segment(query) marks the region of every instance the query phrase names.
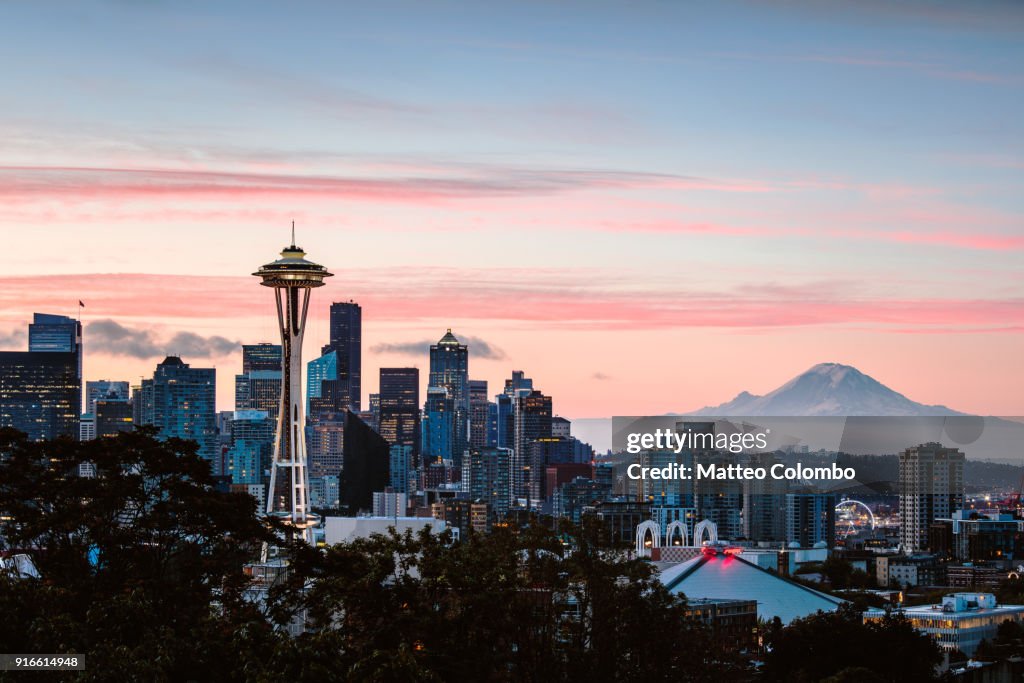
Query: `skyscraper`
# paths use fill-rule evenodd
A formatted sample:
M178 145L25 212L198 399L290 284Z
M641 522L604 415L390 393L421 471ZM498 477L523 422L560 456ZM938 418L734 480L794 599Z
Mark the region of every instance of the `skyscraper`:
M469 402L468 353L468 346L461 344L449 328L444 336L434 345L430 346L430 359L429 386L446 388L457 407L468 409Z
M484 448L470 450L469 481L463 482L464 490L469 490L471 500L487 503L496 519L501 519L505 517L510 506L511 498L510 478L511 450L504 448Z
M64 316L35 313L29 328L29 352L0 352L0 426L11 427L24 432L33 440L51 439L63 435L79 438L79 421L82 411L82 390L81 371L82 363L81 326L79 322Z
M160 429L159 438L177 437L198 442L198 454L213 464L217 450L217 439L215 409L216 383L216 370L212 368L192 368L176 356L168 356L156 367L153 377L142 381L140 415L141 424L154 425ZM215 470L213 474L223 474Z
M468 366L469 355L467 346L460 343L449 328L445 335L434 345L430 346L430 366L428 382L428 393L431 388L444 388L452 402L450 451L442 457L452 459L458 468L461 464L463 455L469 444L469 416L470 412Z
M533 380L525 377L524 371L514 370L510 379L506 379L503 393L496 395L494 424L495 434L495 444L499 447L514 448L514 400L516 396L529 394L533 389Z
M421 443L422 451L422 463L429 463L439 459L448 460L453 459L454 421L455 408L454 402L446 388L442 387L428 387L422 423L422 439Z
M368 410L361 412L364 416L364 420L368 420L368 422L379 434L380 426L380 393L368 393Z
M322 348L322 356L332 351L337 352L337 379L341 382L342 387L348 398L345 406L357 412L361 411L361 307L353 301L332 303L330 308L329 343Z
M341 471L339 496L341 507L353 515L362 510L372 510L373 492L383 490L389 484L389 475L390 457L388 444L381 436L367 425L352 410L346 410L343 440L343 463Z
M696 508L699 519L706 519L716 524L720 538L736 539L742 535L741 509L743 501L743 481L734 479L721 480L703 477L691 479L693 496L692 505ZM717 451L712 448L701 448L689 449L685 448L680 451L680 462L688 465L705 464L712 462L723 468L740 463L738 454ZM691 432L695 434L709 434L713 443L716 432L716 422L676 422L676 433ZM684 500L683 505L690 506Z
M801 548L809 548L823 542L828 549L835 545L835 515L834 510L836 502L835 495L824 493L790 493L785 495L786 503L786 543L798 543Z
M242 346L243 354L243 373L254 371L282 371L282 345L265 342Z
M131 431L133 426L132 409L131 403L127 400L113 399L99 399L94 402L93 414L95 422L95 437L99 438L116 436L119 432Z
M497 403L492 401L487 404L487 424L485 445L488 447L497 447L498 441L498 408Z
M31 440L51 439L63 435L78 438L81 409L81 385L78 371L79 353L31 352L0 352L0 427L12 427L26 433Z
M231 445L226 456L230 472L223 472L232 476L232 483L255 485L264 483L265 473L269 468L273 452L273 447L277 420L271 419L266 411L258 410L237 410L232 413L230 425L231 437Z
M742 534L746 539L756 541L786 541L786 495L788 491L788 480L767 477L763 479L748 479L743 481L743 507ZM764 467L767 471L778 461L772 453L758 453L750 455L749 466L754 467Z
M514 432L514 448L512 474L513 495L517 497L529 498L534 476L541 477L544 473L531 471L530 452L530 443L543 438L551 438L552 420L552 398L537 390L515 396L513 404Z
M951 518L955 511L964 508L964 481L963 476L965 455L956 448L947 448L938 443L931 442L906 449L899 457L900 542L904 552L909 553L928 550L929 528L937 518Z
M71 353L79 351L82 343L82 327L80 322L67 316L38 313L33 313L33 321L29 326L29 351Z
M548 466L553 466L574 464L574 444L570 438L552 437L548 436L530 440L525 447L527 452L524 460L528 464L530 472L529 495L532 506L541 506L550 496L552 491L547 488L546 470Z
M254 345L243 345L243 372L235 377L235 411L257 410L265 412L271 420L276 420L280 406L280 399L282 376L282 346L263 343Z
M282 375L279 418L269 485L266 512L283 518L296 528L301 530L305 539L312 541L311 527L319 520L309 511L309 492L304 429L301 375L302 371L301 352L308 308L312 289L322 286L325 278L332 276L324 267L305 259L305 252L294 243L294 228L293 224L292 243L281 252L281 258L260 268L254 275L261 278L261 285L274 289L282 341Z
M415 490L414 476L415 472L412 456L412 448L406 445L396 444L389 447L389 485L395 492L408 493Z
M334 350L329 350L318 358L307 363L306 396L307 415L310 415L312 399L321 397L323 392L323 383L327 381L335 381L339 380L338 365L338 353ZM345 391L345 400L336 408L340 410L348 405L348 388L346 384Z
M90 413L95 413L95 402L101 399L128 402L130 398L129 389L129 383L125 381L96 380L86 382L85 397L85 412Z
M488 413L487 380L469 380L469 445L471 449L480 449L486 447L487 443Z
M419 458L421 446L419 368L381 368L379 372L379 397L380 404L379 433L390 445L401 445L410 447L414 465Z
M340 476L344 461L345 427L348 412L344 409L334 412L322 412L317 416L317 420L307 424L307 433L309 472L310 478L321 478L325 476Z

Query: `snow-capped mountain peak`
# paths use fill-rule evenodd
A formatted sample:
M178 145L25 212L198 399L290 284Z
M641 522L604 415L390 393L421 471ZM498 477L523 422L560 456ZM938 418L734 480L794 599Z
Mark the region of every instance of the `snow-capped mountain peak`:
M707 407L690 414L718 416L804 416L827 415L837 416L858 415L951 415L962 414L943 406L918 403L887 387L854 367L837 363L819 363L766 395L759 396L743 391L732 400L717 406Z

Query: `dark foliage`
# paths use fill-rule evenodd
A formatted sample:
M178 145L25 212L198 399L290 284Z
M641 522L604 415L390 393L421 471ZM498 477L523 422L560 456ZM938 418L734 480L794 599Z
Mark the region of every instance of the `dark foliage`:
M287 540L281 529L268 527L248 495L220 493L192 442L157 439L153 431L141 430L109 439L32 443L14 431L0 431L0 553L30 555L42 578L0 573L0 649L7 652L86 654L88 670L63 679L165 681L633 681L744 681L752 677L739 655L724 650L705 627L687 618L686 600L663 589L650 564L606 547L601 527L561 525L499 528L489 535L466 534L457 542L448 534L394 532L320 549ZM854 679L856 666L868 666L887 680L916 680L934 658L934 647L897 619L866 628L852 612L812 617L787 628L771 623L765 631L774 648L765 667L771 680ZM244 566L256 560L266 542L282 549L289 569L261 600L253 600ZM77 476L84 462L96 468L97 477ZM289 635L289 624L304 623L303 635Z
M861 613L851 605L845 605L835 612L816 614L793 622L784 628L776 628L769 635L770 652L766 655L763 672L766 680L800 683L827 679L841 681L864 680L873 681L911 682L936 680L935 668L942 660L939 648L928 636L914 629L908 620L896 615L887 615L881 622L864 624ZM873 677L864 674L864 669L872 672Z

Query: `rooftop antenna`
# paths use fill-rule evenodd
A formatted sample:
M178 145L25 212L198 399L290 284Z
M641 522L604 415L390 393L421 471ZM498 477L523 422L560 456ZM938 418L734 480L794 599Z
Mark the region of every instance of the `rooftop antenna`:
M291 246L295 247L295 222L296 221L292 220L291 237Z

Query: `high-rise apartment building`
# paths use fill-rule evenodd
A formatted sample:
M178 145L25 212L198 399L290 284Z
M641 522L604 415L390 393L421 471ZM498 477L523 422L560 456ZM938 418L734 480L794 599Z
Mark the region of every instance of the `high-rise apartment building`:
M788 480L770 477L762 479L748 479L743 481L743 507L742 534L744 538L755 541L783 542L786 538L786 495L788 491ZM750 455L749 467L762 467L768 470L778 461L772 453L759 453Z
M160 438L176 437L197 442L199 455L213 463L217 450L217 437L215 407L216 385L216 370L212 368L193 368L176 356L167 356L156 368L152 378L143 380L140 392L142 404L139 409L140 423L158 427ZM220 475L218 468L214 467L214 474Z
M786 542L790 544L796 543L802 548L808 548L824 543L826 548L832 548L835 544L835 512L836 498L834 494L822 493L790 493L785 495L786 503Z
M938 443L932 442L908 448L899 455L900 542L903 552L908 553L928 550L929 528L937 518L951 518L954 512L963 508L964 498L964 481L963 477L965 454L955 448L947 448Z
M487 390L488 385L486 380L469 380L469 445L471 449L480 449L487 446L488 413L489 402Z
M511 450L506 448L471 449L469 459L469 482L463 482L464 490L469 491L471 500L488 504L495 519L500 520L507 514L512 498L510 485L511 461Z

